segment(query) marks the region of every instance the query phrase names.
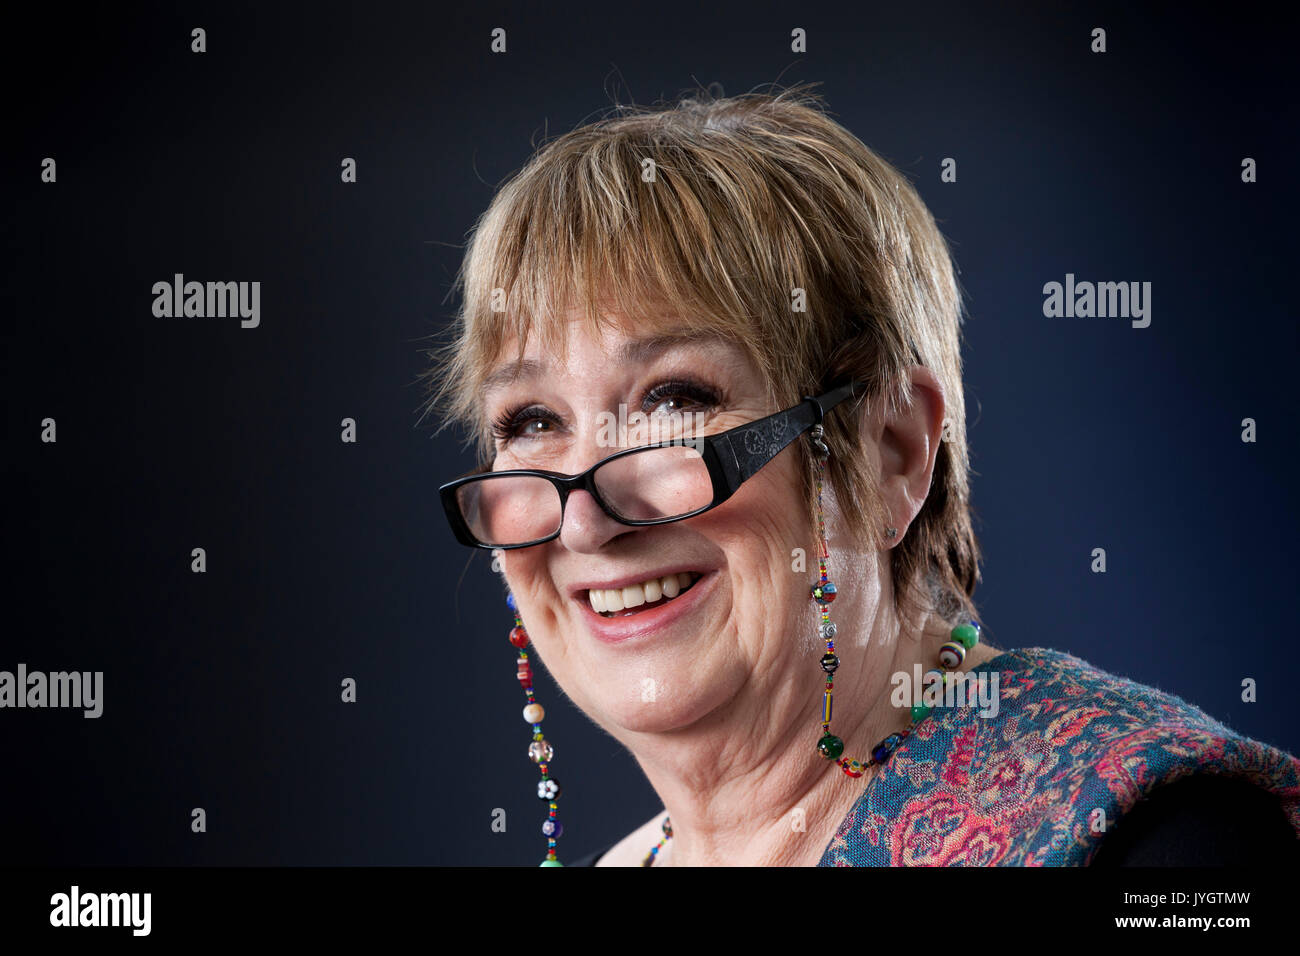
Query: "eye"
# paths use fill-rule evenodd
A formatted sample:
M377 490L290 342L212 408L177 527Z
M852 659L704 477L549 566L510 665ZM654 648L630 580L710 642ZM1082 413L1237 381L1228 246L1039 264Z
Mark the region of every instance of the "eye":
M647 413L659 411L672 402L676 406L663 411L669 414L684 412L693 406L697 411L715 408L722 404L722 393L715 387L701 382L684 379L675 379L659 383L647 392L642 401L642 409ZM507 409L493 421L491 428L493 438L504 444L516 439L540 437L555 431L562 423L559 417L544 406L534 403L521 403Z
M649 391L643 401L643 406L646 410L657 409L670 401L678 403L678 407L668 410L673 413L685 410L680 400L685 398L688 403L701 409L717 407L721 402L721 395L717 389L704 383L685 380L674 380L659 384Z
M518 437L527 437L546 434L559 424L559 418L542 406L531 404L510 407L493 421L492 432L495 439L506 442ZM534 428L535 425L549 426L544 428Z

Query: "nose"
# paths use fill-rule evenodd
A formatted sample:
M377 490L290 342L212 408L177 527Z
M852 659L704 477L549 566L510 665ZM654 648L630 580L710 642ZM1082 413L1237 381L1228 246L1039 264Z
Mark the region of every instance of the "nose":
M611 540L625 533L634 532L636 528L619 523L606 514L592 495L587 490L574 490L569 494L565 508L559 540L564 547L578 553L596 553Z

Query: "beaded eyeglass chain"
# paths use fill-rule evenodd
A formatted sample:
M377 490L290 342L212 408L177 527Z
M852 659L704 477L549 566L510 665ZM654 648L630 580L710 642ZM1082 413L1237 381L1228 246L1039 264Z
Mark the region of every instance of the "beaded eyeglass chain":
M531 665L526 650L530 640L520 616L514 594L509 592L506 601L515 618L515 625L509 634L509 642L519 650L516 675L529 701L523 709L523 719L533 726L533 737L528 749L528 756L540 768L541 778L537 786L537 797L548 804L549 813L541 828L547 840L547 854L540 866L563 866L556 856L556 842L563 832L563 824L559 821L557 800L561 792L560 783L549 775L549 764L554 755L553 749L540 728L545 715L544 707L535 700Z
M883 765L920 722L930 714L931 708L923 704L912 705L907 726L901 732L888 735L873 748L870 759L865 762L843 757L843 741L831 733L833 676L840 663L833 646L837 628L829 618L829 608L838 591L826 574L829 555L822 504L826 461L830 450L823 440L824 428L818 423L809 431L817 466L816 486L819 545L819 579L811 586L810 597L819 607L820 617L819 634L826 643L826 652L819 662L826 675L820 738L816 746L819 753L838 764L847 776L860 777L872 766ZM536 794L550 809L541 829L547 840L547 853L540 866L563 866L556 855L556 844L564 829L558 817L559 782L549 774L549 766L555 752L540 728L546 711L535 699L531 666L526 649L530 640L522 621L513 593L508 593L506 603L516 619L508 640L518 651L516 675L527 697L522 717L534 728L527 754L542 772ZM939 662L945 670L933 668L924 675L938 674L941 682L965 660L966 652L979 642L980 624L973 620L952 629L951 640L940 647ZM644 858L642 866L652 866L662 849L673 834L670 817L662 823L663 836ZM888 536L893 537L897 530L890 528Z
M932 708L919 703L910 708L908 723L902 732L890 734L873 748L870 759L865 762L843 757L843 741L831 733L833 679L840 662L833 644L838 628L829 618L829 607L837 595L837 588L827 575L828 548L823 511L823 487L829 450L824 440L824 427L819 424L812 426L809 434L817 467L816 483L819 548L819 579L810 587L810 598L818 605L820 613L819 635L826 643L826 652L819 662L827 676L823 697L822 734L815 747L822 756L835 761L849 777L859 778L872 766L885 764L916 726L928 716ZM966 652L978 643L980 625L973 619L969 624L960 625L951 630L951 640L940 647L939 662L946 670L933 668L925 674L939 674L939 681L947 681L947 675L964 661ZM672 834L671 819L664 818L662 839L643 859L642 866L652 866ZM890 527L887 536L892 537L898 532Z

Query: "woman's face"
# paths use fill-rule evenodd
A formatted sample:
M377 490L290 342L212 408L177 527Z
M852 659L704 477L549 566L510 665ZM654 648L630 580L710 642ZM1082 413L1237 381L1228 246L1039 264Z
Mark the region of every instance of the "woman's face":
M570 494L559 538L545 544L502 552L503 570L535 649L564 692L610 733L675 731L703 720L758 719L736 710L737 703L791 694L791 672L818 675L807 654L815 651L815 619L807 590L816 573L816 545L799 492L797 448L792 444L755 475L729 501L702 515L666 525L631 527L612 521L585 490ZM494 470L537 468L575 475L618 450L601 430L601 415L634 414L703 413L697 434L714 434L780 410L766 405L760 375L742 349L725 342L657 342L611 329L600 341L572 325L567 355L543 355L532 342L525 354L525 371L515 380L484 392L485 412L497 426ZM613 590L657 579L661 605L627 608L606 619L592 608L589 589ZM673 587L663 578L681 572L696 578L687 590L664 602ZM803 549L810 567L791 570L794 549ZM647 594L632 587L631 602L657 594L652 583ZM503 353L513 361L513 343Z

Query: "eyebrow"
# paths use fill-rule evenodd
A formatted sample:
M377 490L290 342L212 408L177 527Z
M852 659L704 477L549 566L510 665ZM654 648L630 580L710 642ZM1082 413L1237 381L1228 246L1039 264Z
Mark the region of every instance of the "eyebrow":
M626 343L618 350L616 361L622 364L632 364L649 361L671 348L699 341L697 337L679 332L669 332L638 339ZM480 392L484 394L521 379L530 379L539 377L545 369L544 364L532 359L525 359L499 367L483 379Z

